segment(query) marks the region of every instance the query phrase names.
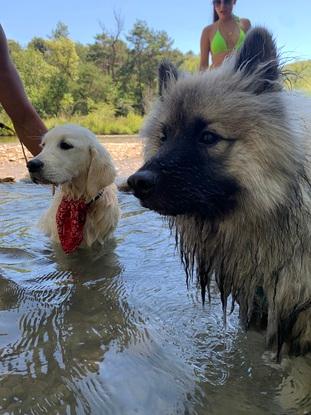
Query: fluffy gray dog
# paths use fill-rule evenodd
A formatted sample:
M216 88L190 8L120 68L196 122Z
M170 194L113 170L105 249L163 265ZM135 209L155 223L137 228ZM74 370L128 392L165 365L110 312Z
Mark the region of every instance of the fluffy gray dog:
M160 68L160 97L146 121L141 133L146 140L144 166L128 179L128 184L144 206L168 217L170 225L176 230L176 239L188 277L196 273L204 296L212 278L216 278L225 312L229 295L239 304L242 321L248 327L254 324L267 327L267 344L275 350L278 356L284 347L291 354L303 354L311 350L311 176L310 165L311 131L306 122L311 120L311 100L293 93L283 90L281 72L273 39L265 29L255 28L248 34L240 52L226 61L217 69L180 78L172 65L164 62Z

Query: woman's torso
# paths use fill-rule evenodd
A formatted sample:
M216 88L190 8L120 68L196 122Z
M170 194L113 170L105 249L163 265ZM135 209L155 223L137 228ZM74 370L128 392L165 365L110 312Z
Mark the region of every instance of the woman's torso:
M246 35L245 32L241 26L240 18L235 17L233 22L229 25L221 24L219 20L211 26L210 43L210 49L212 57L212 67L219 66L227 56L235 50L238 50L242 45Z

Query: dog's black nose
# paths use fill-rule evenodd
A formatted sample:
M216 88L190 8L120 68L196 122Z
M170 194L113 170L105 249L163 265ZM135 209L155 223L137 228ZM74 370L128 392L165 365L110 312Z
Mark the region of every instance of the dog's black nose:
M44 165L45 164L41 161L37 159L33 159L27 162L27 167L30 173L34 173L40 171Z
M137 172L129 177L127 182L130 187L131 188L132 188L137 196L148 196L152 191L156 183L156 178L157 178L156 174L148 170L143 170Z

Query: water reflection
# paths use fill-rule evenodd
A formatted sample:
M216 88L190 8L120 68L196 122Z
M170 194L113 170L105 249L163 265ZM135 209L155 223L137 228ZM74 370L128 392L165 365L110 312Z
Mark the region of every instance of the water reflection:
M55 271L24 281L22 286L1 278L2 287L0 301L2 313L1 317L6 327L2 326L0 371L2 375L0 394L0 400L3 409L9 408L13 413L18 412L21 402L25 412L40 413L44 408L51 413L65 413L70 407L70 413L74 413L80 407L84 414L90 412L90 406L78 386L81 381L85 381L84 389L92 391L95 383L93 376L99 373L101 363L110 347L120 350L127 346L135 327L128 319L126 303L121 301L122 296L119 276L122 269L110 244L101 258L94 262L88 255L82 255L81 262L74 258L70 260L59 253L53 259L59 257Z
M167 230L158 216L141 208L130 195L120 195L123 215L115 237L103 250L90 254L86 250L67 257L36 229L34 225L43 209L47 207L51 196L49 189L29 184L0 185L1 242L0 248L0 413L17 414L142 414L243 414L304 414L311 410L311 362L306 358L286 360L281 367L263 359L264 347L263 335L256 333L244 333L239 327L237 311L229 317L227 327L223 326L222 314L217 293L212 291L212 302L203 308L195 286L187 290L183 273Z
M20 205L25 203L27 192L33 192L31 204L38 198L38 206L44 205L43 200L51 198L44 188L18 186L10 189L6 186L2 203L5 207L2 211L5 219L1 230L3 237L0 249L1 284L0 301L0 371L1 377L0 408L10 413L77 413L85 414L92 413L144 413L148 406L157 412L163 409L183 407L179 402L183 393L181 385L175 386L175 377L179 370L177 362L172 364L174 375L166 374L166 367L170 361L169 354L161 357L161 349L151 339L146 327L141 331L144 320L142 314L128 307L124 285L123 269L115 249L118 241L112 240L105 246L103 251L93 252L82 251L73 256L66 256L35 229L33 220L38 218L38 209L30 211L27 218ZM23 240L19 236L23 226Z

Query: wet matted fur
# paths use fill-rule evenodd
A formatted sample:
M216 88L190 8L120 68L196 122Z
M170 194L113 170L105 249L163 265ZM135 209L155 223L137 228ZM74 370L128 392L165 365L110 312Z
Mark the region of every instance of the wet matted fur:
M170 226L176 231L176 239L188 277L196 273L204 294L214 276L218 285L225 311L229 295L239 304L242 321L248 327L254 323L267 326L267 344L279 353L285 344L289 353L302 354L311 350L311 189L310 185L311 113L311 99L283 90L281 74L275 44L269 32L262 28L256 28L250 31L240 52L227 60L217 69L178 78L176 69L166 62L160 68L160 96L140 132L145 141L145 165L127 181L143 205L168 217Z

